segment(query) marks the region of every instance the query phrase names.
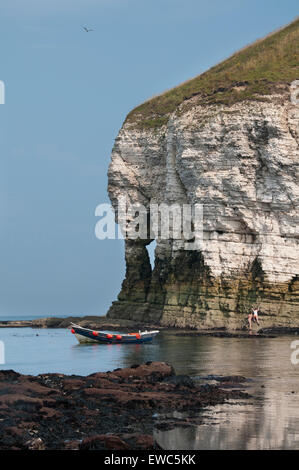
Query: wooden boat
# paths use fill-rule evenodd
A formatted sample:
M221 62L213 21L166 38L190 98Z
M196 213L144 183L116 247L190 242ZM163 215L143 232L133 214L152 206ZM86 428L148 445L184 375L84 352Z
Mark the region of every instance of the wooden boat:
M71 323L71 331L76 337L80 343L93 342L99 342L111 344L117 343L118 344L130 343L135 344L143 343L151 341L159 332L158 330L138 332L134 333L127 333L104 331L99 331L81 327L81 326Z

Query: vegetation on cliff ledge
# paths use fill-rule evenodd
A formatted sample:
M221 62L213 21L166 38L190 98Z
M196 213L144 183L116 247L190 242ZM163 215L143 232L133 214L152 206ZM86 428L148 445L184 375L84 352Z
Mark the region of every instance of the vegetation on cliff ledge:
M166 123L170 114L180 105L191 98L196 97L196 102L204 104L219 103L229 105L239 101L257 99L274 92L281 91L292 81L299 78L299 18L291 24L243 49L224 61L198 76L140 105L128 114L126 121L141 128L157 128Z

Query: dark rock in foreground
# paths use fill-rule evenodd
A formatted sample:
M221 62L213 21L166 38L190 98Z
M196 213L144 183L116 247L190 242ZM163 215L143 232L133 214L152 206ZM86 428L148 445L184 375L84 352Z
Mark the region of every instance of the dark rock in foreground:
M171 365L161 362L150 362L140 365L104 373L95 373L85 377L72 375L68 376L61 374L44 374L37 376L21 375L13 371L0 371L0 449L28 449L33 450L56 449L153 449L155 445L152 435L154 427L160 425L156 413L170 413L174 411L185 411L184 421L188 420L188 412L194 421L195 412L208 405L214 405L225 402L229 398L245 398L250 395L239 390L225 390L217 385L206 387L198 384L186 376L176 376Z
M286 327L276 326L278 327L267 328L263 328L258 332L260 333L268 335L269 334L273 334L278 335L276 334L285 335L283 334L290 335L298 335L299 333L299 327Z

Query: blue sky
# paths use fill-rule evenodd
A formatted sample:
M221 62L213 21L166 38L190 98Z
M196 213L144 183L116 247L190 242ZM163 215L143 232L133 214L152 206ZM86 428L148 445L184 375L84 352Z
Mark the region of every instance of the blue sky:
M107 202L107 169L114 140L127 113L145 99L202 72L247 44L294 19L298 13L298 2L294 0L274 1L210 0L56 0L0 0L0 79L6 84L6 104L0 107L0 316L66 314L105 314L111 302L116 299L125 272L123 241L99 241L94 234L96 219L93 212L99 203ZM94 28L92 33L84 33L82 25Z

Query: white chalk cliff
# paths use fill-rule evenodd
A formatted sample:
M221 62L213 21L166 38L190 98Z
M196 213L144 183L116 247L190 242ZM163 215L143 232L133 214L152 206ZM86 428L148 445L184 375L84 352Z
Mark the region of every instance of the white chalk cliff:
M299 263L298 242L299 200L298 177L299 147L299 104L291 98L291 81L277 84L265 94L258 91L246 99L246 95L238 99L251 85L244 79L241 85L233 82L229 90L236 98L227 103L220 100L203 100L200 93L195 93L177 105L158 126L142 126L142 114L137 112L134 120L127 119L119 133L112 152L109 174L109 196L116 210L118 197L126 196L131 203L141 202L147 209L151 203L202 203L204 208L203 216L204 242L200 252L188 252L174 239L157 241L155 268L151 270L146 248L151 239L126 242L127 273L118 301L113 303L108 316L160 322L167 325L204 327L219 326L242 327L245 315L253 304L258 303L264 313L263 325L299 325Z

